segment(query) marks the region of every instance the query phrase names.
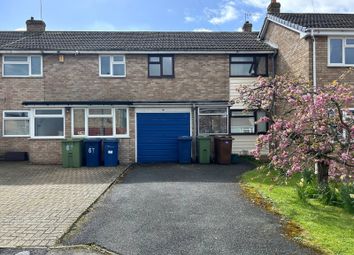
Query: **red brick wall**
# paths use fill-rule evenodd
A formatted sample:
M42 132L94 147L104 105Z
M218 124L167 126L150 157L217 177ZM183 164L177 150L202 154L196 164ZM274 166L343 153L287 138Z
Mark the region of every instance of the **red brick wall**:
M278 53L276 59L276 74L288 74L296 76L300 76L306 78L310 77L311 73L312 58L311 53L311 48L312 44L310 39L301 39L299 34L286 28L276 24L270 21L264 40L278 47Z

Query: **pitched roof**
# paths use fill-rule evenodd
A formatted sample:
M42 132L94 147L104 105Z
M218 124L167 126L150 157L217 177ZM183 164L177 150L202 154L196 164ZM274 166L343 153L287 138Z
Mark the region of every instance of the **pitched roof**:
M83 31L47 31L43 32L0 32L0 50L58 50L91 51L188 51L271 51L274 49L267 44L257 39L258 32L158 32L105 32Z
M268 14L268 18L272 16L288 22L291 24L300 26L304 28L343 28L347 29L350 28L354 29L354 14L345 14L323 13L271 13L273 14Z

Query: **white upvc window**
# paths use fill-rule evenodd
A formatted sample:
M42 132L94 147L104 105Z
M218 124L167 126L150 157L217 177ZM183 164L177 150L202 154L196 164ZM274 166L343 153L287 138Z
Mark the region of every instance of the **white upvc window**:
M128 108L72 108L72 137L95 137L100 138L108 137L129 138L129 126L128 128L129 119Z
M43 73L43 60L41 55L33 55L29 56L25 55L4 55L2 61L2 76L5 77L42 77Z
M204 134L210 135L219 134L228 134L228 107L218 107L212 106L214 107L202 107L198 108L198 133L203 135Z
M32 114L33 119L32 124L32 132L31 137L34 138L52 139L65 138L65 114L64 109L53 109L55 108L47 109L43 109L37 108L39 109L33 109Z
M125 55L100 55L99 58L99 75L102 77L126 77L126 68Z
M354 66L354 37L329 37L328 40L328 66Z
M30 136L30 113L29 111L11 110L7 110L3 112L3 136L6 137L26 137Z

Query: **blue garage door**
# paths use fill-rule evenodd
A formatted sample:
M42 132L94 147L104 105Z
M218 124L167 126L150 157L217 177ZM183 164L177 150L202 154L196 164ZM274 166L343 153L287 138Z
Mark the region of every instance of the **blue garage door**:
M177 162L177 136L190 136L190 113L137 113L137 159L138 163L147 163L170 162Z

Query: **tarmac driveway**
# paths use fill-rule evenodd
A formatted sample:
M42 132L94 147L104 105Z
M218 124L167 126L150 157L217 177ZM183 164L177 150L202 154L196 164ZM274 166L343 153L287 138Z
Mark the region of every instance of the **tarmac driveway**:
M253 167L248 163L229 166L209 165L172 165L138 166L131 170L125 178L123 183L115 184L110 190L79 223L76 230L65 237L64 244L84 244L93 243L122 255L131 254L162 254L259 254L312 254L309 250L303 248L282 236L278 218L265 212L254 206L244 199L239 186L236 182L241 173Z

